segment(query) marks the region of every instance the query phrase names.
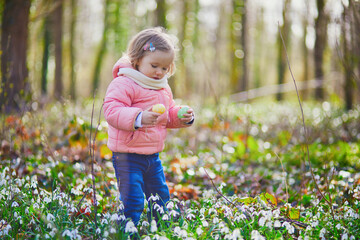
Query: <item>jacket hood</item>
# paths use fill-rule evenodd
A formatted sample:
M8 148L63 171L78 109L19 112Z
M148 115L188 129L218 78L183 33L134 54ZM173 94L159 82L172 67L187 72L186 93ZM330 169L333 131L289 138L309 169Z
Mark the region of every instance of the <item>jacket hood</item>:
M135 69L132 66L130 61L128 57L124 56L125 57L121 57L115 64L112 70L113 77L114 79L118 77L118 75L119 69L124 68L128 68Z

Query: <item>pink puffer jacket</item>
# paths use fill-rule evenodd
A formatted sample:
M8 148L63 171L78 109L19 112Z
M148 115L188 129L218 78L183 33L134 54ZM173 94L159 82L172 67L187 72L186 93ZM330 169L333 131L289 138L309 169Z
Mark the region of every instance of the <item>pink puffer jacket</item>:
M116 152L146 154L151 154L159 152L163 150L167 131L166 128L175 128L186 127L186 125L181 123L177 116L177 113L180 107L175 105L170 87L168 87L158 90L153 90L142 87L126 76L116 76L120 68L133 68L128 60L122 58L114 65L113 72L113 80L108 87L104 101L104 115L108 125L108 146L111 151ZM136 118L141 111L146 110L159 103L165 104L166 112L159 117L155 127L143 127L136 129L134 126Z

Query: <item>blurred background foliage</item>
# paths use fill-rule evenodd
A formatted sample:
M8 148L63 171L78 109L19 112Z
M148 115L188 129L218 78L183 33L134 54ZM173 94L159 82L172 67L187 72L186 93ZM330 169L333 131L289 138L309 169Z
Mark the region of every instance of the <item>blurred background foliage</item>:
M356 0L278 0L274 1L258 0L134 0L2 0L0 8L1 14L1 108L3 113L24 109L28 102L37 101L41 104L54 100L79 99L96 96L103 99L107 85L112 81L111 69L116 60L125 52L129 38L142 29L154 26L162 26L178 38L177 72L169 81L176 98L192 99L200 104L207 102L218 103L223 96L234 102L248 101L260 97L266 97L270 100L284 101L294 97L294 89L279 32L283 35L292 69L303 100L338 101L348 110L360 102L360 44L360 2Z

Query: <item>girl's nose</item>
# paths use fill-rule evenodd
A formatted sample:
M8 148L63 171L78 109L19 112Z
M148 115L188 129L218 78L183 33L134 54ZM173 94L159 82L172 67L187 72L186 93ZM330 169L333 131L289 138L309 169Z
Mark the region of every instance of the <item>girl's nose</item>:
M157 69L156 72L157 75L162 75L163 73L164 72L160 69Z

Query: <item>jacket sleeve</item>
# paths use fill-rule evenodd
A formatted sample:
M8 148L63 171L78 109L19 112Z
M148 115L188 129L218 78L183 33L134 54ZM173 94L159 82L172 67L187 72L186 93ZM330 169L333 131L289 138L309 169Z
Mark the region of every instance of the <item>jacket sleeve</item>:
M191 124L183 124L177 116L177 114L180 108L180 106L176 105L174 99L173 101L173 96L170 87L168 87L167 90L170 96L169 112L169 116L168 121L166 127L169 128L182 128L191 126Z
M106 93L103 106L104 110L104 116L109 125L115 128L120 130L135 131L135 121L137 116L142 110L141 108L131 107L134 94L134 90L131 85L128 85L126 81L121 78L123 77L118 77L113 80L109 85Z

